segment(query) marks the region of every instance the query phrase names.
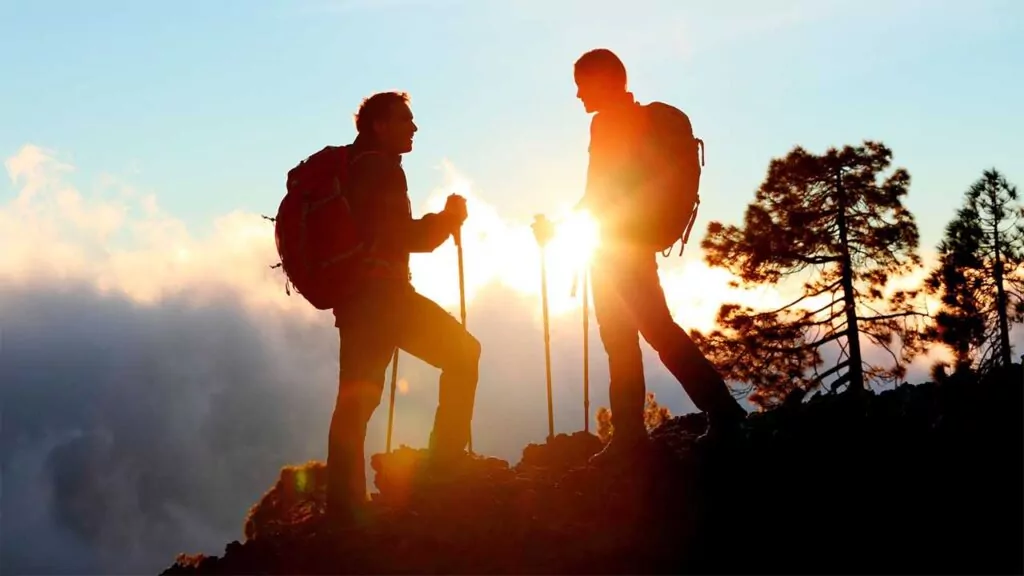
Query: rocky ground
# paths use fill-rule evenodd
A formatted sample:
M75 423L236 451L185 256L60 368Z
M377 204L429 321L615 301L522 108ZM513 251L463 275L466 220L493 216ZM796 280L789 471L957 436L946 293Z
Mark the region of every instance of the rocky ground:
M651 433L656 450L650 458L608 471L586 468L586 459L602 445L590 434L561 435L546 444L526 446L519 464L481 457L455 477L432 480L416 470L425 452L405 448L372 457L377 493L363 527L332 534L323 525L323 465L315 462L287 469L245 520L246 541L228 543L223 556L181 556L163 574L534 573L835 573L1020 574L1024 571L1024 404L1020 366L987 381L912 385L877 394L819 396L798 404L751 416L740 438L724 443L694 443L705 424L700 414L673 418Z

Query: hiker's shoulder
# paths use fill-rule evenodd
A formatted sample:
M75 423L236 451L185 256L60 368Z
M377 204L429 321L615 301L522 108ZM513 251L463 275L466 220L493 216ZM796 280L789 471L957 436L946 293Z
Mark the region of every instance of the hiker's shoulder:
M591 117L590 130L590 139L592 144L604 142L617 139L615 135L619 129L618 125L620 124L619 119L612 114L600 112Z
M406 177L399 156L373 151L354 151L350 157L349 169L351 176L355 181L371 183L375 185L387 185L391 187L405 186Z
M607 127L612 120L611 115L603 112L598 112L591 117L590 126L591 135Z
M401 157L396 155L381 152L373 150L362 150L354 149L349 151L349 157L350 169L354 171L385 172L404 172L401 162Z
M591 133L606 133L621 129L626 126L634 125L646 115L651 105L655 104L668 106L659 102L653 102L649 104L640 104L638 101L633 103L608 110L596 113L592 116L590 127Z

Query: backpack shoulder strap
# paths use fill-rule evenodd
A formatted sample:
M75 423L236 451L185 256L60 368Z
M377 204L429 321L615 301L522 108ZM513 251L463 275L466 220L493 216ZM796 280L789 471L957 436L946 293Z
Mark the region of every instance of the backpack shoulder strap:
M380 152L373 150L366 150L354 155L349 155L347 158L347 163L350 168L362 160L371 157L376 156L381 154Z

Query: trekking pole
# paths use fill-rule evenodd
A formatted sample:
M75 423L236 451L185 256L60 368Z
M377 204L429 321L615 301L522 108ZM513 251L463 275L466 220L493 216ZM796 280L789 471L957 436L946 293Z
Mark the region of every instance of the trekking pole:
M536 241L540 247L541 269L541 281L544 339L548 413L549 440L554 440L553 399L551 366L548 297L546 275L546 245L553 235L553 230L550 221L542 215L536 215L532 226Z
M387 426L386 447L386 453L391 453L391 444L395 405L395 398L397 386L397 379L398 359L400 350L396 347L393 355L392 366L388 422Z
M466 323L466 309L465 292L464 269L463 250L461 234L461 226L454 232L453 237L457 250L460 302L461 322L465 328ZM470 429L468 444L468 453L473 454L472 435L472 430Z
M584 413L584 432L589 433L589 304L587 287L588 279L588 265L585 264L578 273L573 278L573 282L570 297L575 299L579 284L582 280L583 288L582 314L583 328L583 365Z
M584 429L585 433L589 433L589 323L589 301L588 294L589 272L589 268L586 264L581 273L582 277L583 301L582 305L583 323L583 377L584 399L584 414L585 424Z

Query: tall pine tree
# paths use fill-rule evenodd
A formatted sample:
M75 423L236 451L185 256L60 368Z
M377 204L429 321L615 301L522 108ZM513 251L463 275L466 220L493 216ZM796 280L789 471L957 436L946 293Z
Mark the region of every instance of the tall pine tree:
M728 268L747 287L777 285L787 280L803 284L796 287L799 296L779 309L762 311L731 304L723 305L718 319L721 329L698 339L713 361L727 372L728 378L749 383L755 390L750 400L765 405L775 404L795 388L810 389L829 381L832 391L846 384L851 391L863 390L871 379L899 379L906 373L901 361L908 361L918 346L917 331L906 320L917 313L910 306L911 291L886 295L889 281L919 266L917 227L910 212L902 205L910 184L910 174L902 168L889 171L892 153L884 144L866 140L862 145L828 149L823 155L814 155L798 145L784 158L771 160L767 176L746 211L743 227L711 222L702 245L708 265ZM887 351L894 361L890 367L866 361L861 345L862 337ZM824 345L837 344L840 355L835 365L819 373ZM904 345L899 356L891 350L897 336Z
M953 353L959 369L972 369L983 373L998 365L1012 364L1012 350L1009 333L1012 324L1024 321L1024 275L1020 272L1024 259L1024 229L1021 222L1022 208L1018 203L1018 191L996 169L989 169L965 192L963 205L946 228L944 237L939 246L939 262L925 282L925 291L940 298L941 306L927 332L931 339L947 345Z

